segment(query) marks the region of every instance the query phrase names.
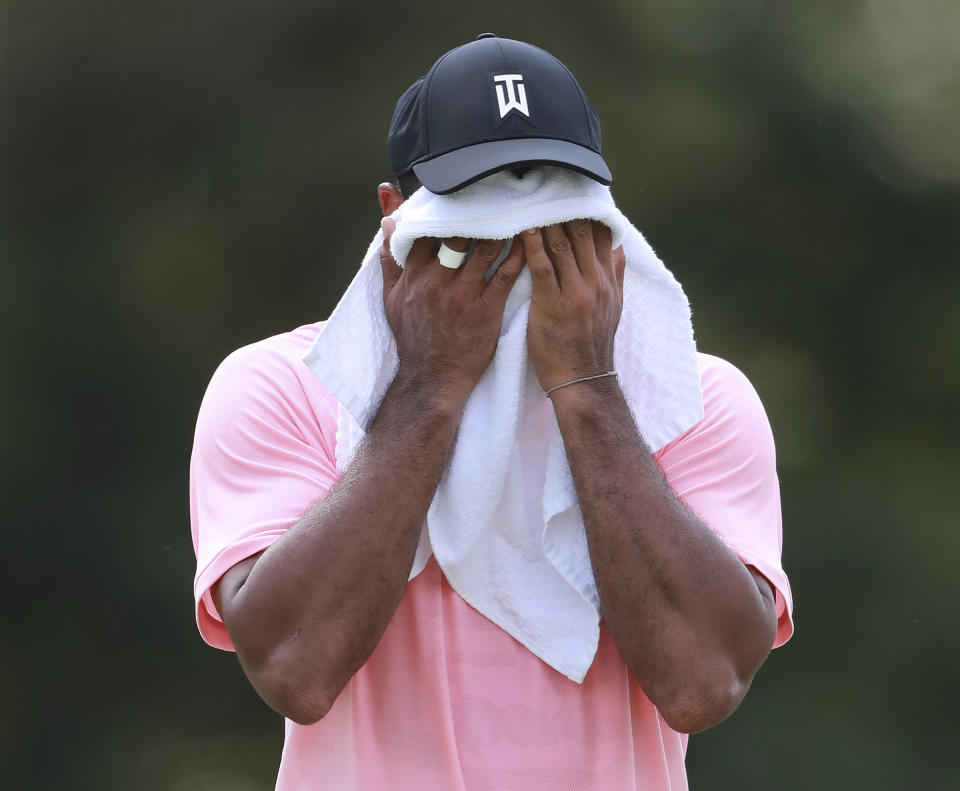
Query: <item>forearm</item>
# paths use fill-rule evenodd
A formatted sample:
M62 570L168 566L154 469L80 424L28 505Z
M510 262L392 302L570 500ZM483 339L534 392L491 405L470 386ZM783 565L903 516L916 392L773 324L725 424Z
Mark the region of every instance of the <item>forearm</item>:
M685 732L699 731L723 719L736 708L772 644L776 623L772 599L722 541L675 497L638 432L615 379L606 379L556 390L553 399L584 518L591 558L605 621L634 676L671 726Z
M403 594L425 517L455 437L463 399L429 395L430 391L400 375L390 387L353 463L331 493L302 517L260 557L237 589L224 595L224 616L241 662L254 687L269 704L294 720L310 722L323 716L345 684L373 651Z

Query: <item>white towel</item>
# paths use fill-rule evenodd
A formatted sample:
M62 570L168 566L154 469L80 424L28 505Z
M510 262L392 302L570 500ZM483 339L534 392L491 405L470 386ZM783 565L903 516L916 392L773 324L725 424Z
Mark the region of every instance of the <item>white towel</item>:
M466 404L453 453L431 504L410 577L420 573L432 552L451 585L462 598L554 668L579 684L591 665L598 644L600 607L575 488L550 400L542 393L527 356L526 329L532 285L525 268L508 298L496 354ZM415 239L426 236L508 239L526 229L579 218L597 219L611 228L614 247L622 243L626 259L623 310L615 341L615 361L620 383L640 431L652 451L660 448L698 422L703 412L689 306L681 287L640 233L615 206L608 187L564 169L543 166L519 178L508 171L492 175L454 194L439 196L421 188L397 209L390 251L402 266ZM374 237L360 269L304 360L340 402L336 452L338 469L346 470L398 366L396 346L383 309L380 263L381 231Z

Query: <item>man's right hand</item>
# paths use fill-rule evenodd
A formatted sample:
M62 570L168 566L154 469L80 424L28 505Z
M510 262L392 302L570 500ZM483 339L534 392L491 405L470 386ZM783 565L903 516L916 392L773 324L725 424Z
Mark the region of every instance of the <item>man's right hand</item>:
M518 241L487 283L484 278L503 246L503 241L481 240L459 270L441 266L437 257L440 239L420 238L415 242L402 269L390 253L389 242L397 223L390 217L383 220L384 239L380 254L383 275L385 312L396 341L400 365L398 377L423 384L425 391L463 404L492 359L498 342L506 300L524 265L524 246ZM444 240L452 250L465 251L470 241L461 237Z

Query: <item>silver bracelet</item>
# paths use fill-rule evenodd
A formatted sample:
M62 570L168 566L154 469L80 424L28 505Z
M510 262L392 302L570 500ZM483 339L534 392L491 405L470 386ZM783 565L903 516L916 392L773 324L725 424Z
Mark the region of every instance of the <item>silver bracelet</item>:
M548 396L554 391L572 384L608 377L612 376L616 377L618 374L616 370L612 370L608 372L576 379L554 386L547 390L545 394Z

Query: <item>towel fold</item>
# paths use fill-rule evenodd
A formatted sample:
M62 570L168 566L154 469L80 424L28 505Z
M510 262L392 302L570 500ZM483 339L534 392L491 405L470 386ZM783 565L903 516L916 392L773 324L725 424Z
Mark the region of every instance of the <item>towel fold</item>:
M551 402L540 388L527 356L526 327L532 289L529 271L525 269L508 298L495 356L466 403L453 453L431 504L411 573L418 575L433 552L450 585L465 600L550 665L579 684L595 656L599 635L600 607L577 496ZM421 188L397 209L390 251L402 266L415 239L426 236L508 239L526 229L581 218L599 220L611 228L614 246L623 245L626 261L623 310L615 341L615 362L620 384L642 436L655 451L700 421L703 411L689 306L681 287L640 233L615 206L609 189L587 177L559 168L541 167L519 177L509 172L496 173L456 193L440 196ZM382 279L378 256L383 231L374 236L360 269L304 360L340 403L336 453L338 470L346 470L398 367L397 349L383 309Z

